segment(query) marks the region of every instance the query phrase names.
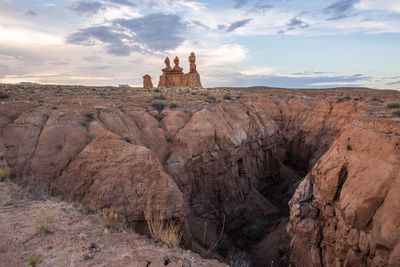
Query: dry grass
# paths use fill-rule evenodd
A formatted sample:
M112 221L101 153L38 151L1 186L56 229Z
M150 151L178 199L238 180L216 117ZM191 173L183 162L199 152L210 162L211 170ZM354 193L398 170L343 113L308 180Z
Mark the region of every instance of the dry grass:
M8 166L2 166L4 167L0 167L0 181L2 182L11 177L12 173L12 169Z
M3 206L12 206L16 204L16 199L14 195L10 195L8 196L7 197L5 201L4 200Z
M56 218L60 215L56 212L51 210L40 209L40 210L36 212L34 216L36 220L37 223L36 228L36 234L40 235L44 235L53 233L55 231L56 227L55 228L56 222Z
M150 234L153 239L159 240L166 245L170 247L177 246L181 244L183 237L182 231L179 223L172 222L168 222L165 218L161 213L155 216L148 216L152 214L148 212L146 215L148 228Z
M41 259L39 255L37 255L33 254L35 255L30 255L27 260L29 265L33 267L36 267L41 261Z
M120 216L111 209L105 208L100 211L100 215L103 221L103 223L107 229L116 230L120 228L121 228L122 224Z

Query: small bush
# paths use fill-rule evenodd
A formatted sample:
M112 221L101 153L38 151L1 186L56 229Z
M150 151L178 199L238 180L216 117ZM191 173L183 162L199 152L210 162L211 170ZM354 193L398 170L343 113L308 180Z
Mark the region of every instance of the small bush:
M400 109L397 109L397 110L393 112L393 115L397 117L400 117Z
M8 166L2 166L4 167L0 167L0 182L4 182L7 179L11 177L12 173L12 169Z
M156 89L153 90L154 93L159 93L160 91L160 90L156 88Z
M45 235L53 233L55 230L55 220L58 215L54 211L50 211L42 209L37 212L36 213L34 217L36 218L37 225L36 226L36 234L39 235Z
M13 195L9 195L6 199L3 205L4 206L12 206L16 204L16 199Z
M250 263L248 259L247 258L245 253L241 251L234 251L228 254L228 262L230 267L250 267Z
M174 103L170 103L169 108L174 109L178 107L178 105L177 104L173 102Z
M85 113L84 115L85 119L87 122L91 122L95 121L95 115L92 113Z
M111 209L106 208L101 210L100 215L106 228L111 230L115 230L120 228L121 227L121 223L120 216L117 214Z
M232 100L232 97L229 95L224 95L223 98L225 100Z
M156 110L160 112L161 111L165 108L165 104L161 102L154 102L152 105L152 107L156 109Z
M168 98L164 95L162 94L161 94L154 96L154 99L157 100L164 100Z
M167 222L160 212L159 216L154 216L147 212L146 211L145 216L147 220L148 229L150 234L153 239L159 240L166 245L170 247L179 246L182 241L183 236L182 234L180 225L176 223L172 222Z
M345 96L347 97L342 98L344 97L339 97L337 100L338 104L340 102L349 101L353 99L349 96Z
M370 100L372 101L377 102L382 102L382 100L378 97L374 97Z
M1 92L0 93L0 99L4 99L9 98L9 94Z
M208 95L206 101L210 103L212 103L216 102L216 97L212 95Z
M41 261L41 259L39 255L33 254L35 255L30 255L27 260L29 265L32 267L36 267Z
M387 108L394 109L400 109L400 102L395 102L397 103L390 103L386 105Z

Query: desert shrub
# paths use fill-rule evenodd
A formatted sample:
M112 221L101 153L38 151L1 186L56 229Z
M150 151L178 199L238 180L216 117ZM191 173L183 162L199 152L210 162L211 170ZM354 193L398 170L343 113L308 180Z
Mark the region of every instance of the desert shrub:
M245 253L241 251L233 251L229 253L227 260L230 267L250 267L250 263L248 259L247 258Z
M393 112L393 115L397 117L400 117L400 108L398 109L397 110Z
M370 100L372 101L377 102L382 102L382 100L378 97L374 97Z
M157 100L164 100L168 98L164 95L162 94L161 94L154 96L154 99Z
M38 211L37 211L35 215L34 216L36 220L37 225L36 226L36 234L39 235L45 235L53 233L55 230L55 222L58 215L56 212L50 210L46 210L42 209Z
M210 103L216 102L216 97L212 95L208 95L206 101Z
M180 224L175 222L167 221L164 216L160 213L155 216L150 212L145 212L145 215L150 235L153 239L159 240L163 243L170 247L179 246L181 242L183 237L181 229Z
M224 95L223 98L225 100L232 100L232 97L229 95Z
M179 246L182 240L182 233L180 228L177 224L169 222L167 222L164 220L149 220L147 222L150 234L152 238L159 240L163 243L170 247L175 246Z
M165 108L165 104L162 102L154 102L152 105L152 107L156 109L156 110L160 112L161 111Z
M386 105L387 108L394 109L400 109L400 102L393 102L395 103L390 103Z
M4 99L9 98L9 94L2 92L0 92L0 99Z
M167 136L166 139L167 143L172 143L173 142L173 138L171 136Z
M159 93L160 91L160 90L156 88L152 91L155 93Z
M352 99L350 96L345 96L347 97L339 97L337 100L338 103L341 102L353 100Z
M94 114L89 112L90 113L86 113L85 112L84 117L87 122L91 122L95 121L95 116Z
M173 103L170 103L169 108L174 109L178 107L178 106L175 102L171 102Z
M2 166L4 167L0 167L0 182L4 182L7 179L11 177L12 173L12 169L8 166Z
M107 229L114 230L119 229L121 226L121 220L120 216L111 209L106 208L101 210L100 215L102 219L103 223Z
M33 254L34 255L30 255L27 260L29 265L32 267L36 267L41 261L41 259L39 255Z
M4 206L12 206L16 204L16 200L15 196L11 195L7 196L7 197L3 205Z

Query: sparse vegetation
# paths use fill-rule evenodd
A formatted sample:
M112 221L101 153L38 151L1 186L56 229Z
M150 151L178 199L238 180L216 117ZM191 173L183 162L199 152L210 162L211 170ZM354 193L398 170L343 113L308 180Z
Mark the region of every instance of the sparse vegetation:
M32 267L36 267L41 261L41 259L39 255L33 254L34 255L30 255L27 260L29 265Z
M382 102L382 100L378 97L373 97L371 100L371 101L376 102Z
M160 91L160 90L156 88L152 91L155 93L159 93Z
M55 230L55 220L58 214L57 215L54 211L41 209L42 210L37 211L35 215L36 223L37 221L36 230L36 234L39 235L45 235L53 233Z
M181 242L183 237L180 225L177 223L169 221L169 223L160 212L157 216L153 216L149 214L146 214L148 229L150 234L153 239L159 240L166 245L170 247L179 246Z
M232 97L229 95L224 95L223 98L225 100L230 100L228 101L232 100Z
M4 182L7 179L11 177L12 173L12 169L8 166L2 166L4 167L0 167L0 182Z
M349 101L353 99L349 96L345 96L347 97L339 97L337 100L338 103L341 102Z
M212 95L208 95L206 101L207 102L212 103L216 102L216 97Z
M228 256L228 263L230 267L250 267L250 263L248 259L247 258L245 253L241 251L232 251L234 252L230 252Z
M171 102L173 103L170 103L169 108L174 109L178 107L178 106L175 102Z
M164 95L162 94L161 94L154 96L154 99L157 100L164 100L168 98Z
M7 197L3 205L4 206L12 206L16 204L16 200L15 196L11 195L7 196Z
M400 109L400 102L393 102L395 103L390 103L386 105L387 108L392 109Z
M9 94L2 92L0 92L0 99L4 99L9 98Z
M400 108L398 109L397 110L393 112L393 115L397 117L400 117Z
M162 102L154 102L152 105L152 107L156 109L156 110L160 112L165 108L165 104Z
M101 210L100 215L102 219L103 223L107 229L114 230L120 229L122 225L120 216L111 209L106 208Z

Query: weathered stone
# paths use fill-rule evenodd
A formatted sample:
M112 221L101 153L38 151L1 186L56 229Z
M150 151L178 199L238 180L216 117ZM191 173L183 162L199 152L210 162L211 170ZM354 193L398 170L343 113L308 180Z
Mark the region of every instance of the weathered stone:
M175 66L171 69L169 57L167 57L164 62L166 67L162 69L163 74L160 77L158 87L164 87L168 88L173 87L182 87L201 88L202 86L200 79L200 76L196 69L196 65L195 62L196 58L194 53L192 52L188 59L190 63L190 72L186 74L183 73L183 69L179 65L179 58L175 56L174 62Z
M152 89L153 87L153 82L152 84L151 76L147 74L143 76L143 88L148 89Z

